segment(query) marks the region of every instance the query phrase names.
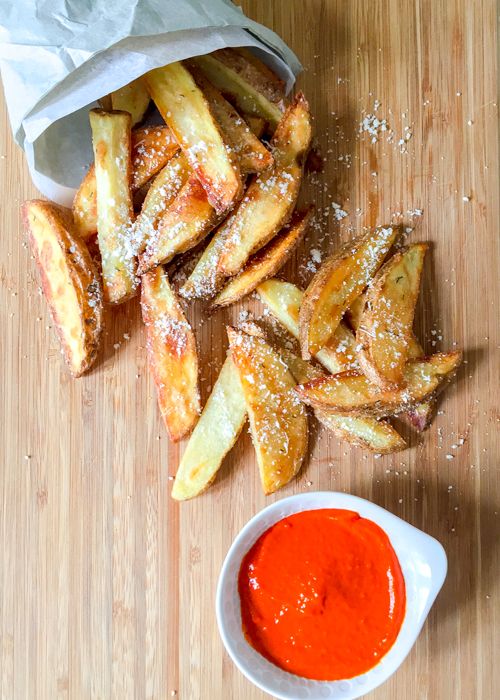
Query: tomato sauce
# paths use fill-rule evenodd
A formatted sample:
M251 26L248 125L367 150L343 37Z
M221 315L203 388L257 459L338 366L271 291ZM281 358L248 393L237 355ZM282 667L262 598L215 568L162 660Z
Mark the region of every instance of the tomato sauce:
M330 681L351 678L367 671L377 664L395 642L404 617L406 601L404 580L398 559L385 532L376 524L352 511L337 509L320 509L294 514L276 523L259 538L243 559L238 580L243 630L248 642L268 660L284 670L310 679Z

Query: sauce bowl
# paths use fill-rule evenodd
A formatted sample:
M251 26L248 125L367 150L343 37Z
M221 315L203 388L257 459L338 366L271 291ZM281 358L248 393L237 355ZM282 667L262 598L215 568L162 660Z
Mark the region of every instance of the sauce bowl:
M276 502L263 509L246 524L232 543L221 570L216 595L216 613L219 630L224 646L237 667L257 687L281 700L316 700L333 699L352 700L370 692L390 677L403 662L416 640L432 605L446 577L447 561L444 549L438 541L386 510L364 499L349 494L325 491L294 495ZM283 670L268 661L247 642L242 629L238 583L238 575L242 559L258 538L276 522L294 513L324 508L334 508L351 510L379 525L387 534L399 560L406 586L406 610L402 625L395 643L373 668L361 675L349 679L333 681L316 681L300 677Z

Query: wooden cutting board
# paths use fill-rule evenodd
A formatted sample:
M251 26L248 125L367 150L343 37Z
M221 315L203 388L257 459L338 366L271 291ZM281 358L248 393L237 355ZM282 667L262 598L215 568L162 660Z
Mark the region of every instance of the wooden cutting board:
M490 700L500 697L497 663L500 640L499 322L499 207L496 3L492 0L273 0L245 0L242 7L250 16L276 30L300 57L306 69L298 82L311 102L317 138L326 159L325 171L304 186L303 201L314 201L322 213L319 227L312 231L283 275L303 284L311 274L311 247L325 254L362 227L396 220L416 229L409 240L430 240L417 327L426 350L464 347L466 364L440 404L439 414L428 432L420 437L403 428L412 449L379 460L313 427L311 454L298 479L273 497L262 496L249 436L243 435L211 489L197 499L180 505L170 500L171 479L184 446L170 446L158 414L152 382L148 374L137 300L109 315L103 351L95 369L83 379L71 380L64 368L19 221L19 202L35 196L21 152L12 144L5 108L1 115L1 347L0 592L0 685L2 700L177 698L188 700L257 700L266 697L240 675L222 649L213 612L218 571L231 541L243 524L268 502L306 490L343 490L372 500L441 540L449 557L449 576L413 651L393 678L369 698L400 700ZM204 396L215 378L226 349L224 324L246 309L261 313L259 304L253 301L211 316L199 305L190 310L201 349ZM333 201L348 213L340 222L335 219ZM388 123L385 133L370 115Z

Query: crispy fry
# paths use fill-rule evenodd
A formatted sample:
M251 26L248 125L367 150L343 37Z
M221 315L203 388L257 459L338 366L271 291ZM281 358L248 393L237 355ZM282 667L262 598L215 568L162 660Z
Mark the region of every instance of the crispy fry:
M271 279L257 286L257 292L261 300L294 338L299 339L299 309L302 302L303 292L291 283L275 279ZM356 344L354 335L342 321L337 328L333 337L325 347L317 353L316 359L333 374L355 368L357 367L355 348Z
M359 295L356 299L354 299L349 308L346 312L346 317L348 321L350 326L356 334L359 327L361 318L363 313L366 301L366 290Z
M171 204L161 217L156 228L148 238L146 249L140 258L139 273L143 274L158 264L168 262L177 254L182 253L196 246L217 224L219 217L209 202L205 191L195 174L191 173L187 181Z
M307 449L307 416L303 406L295 400L293 393L295 381L278 354L261 338L249 335L228 327L228 333L232 358L238 370L241 384L248 411L253 442L256 452L264 494L272 493L290 481L299 471Z
M172 441L176 442L190 433L200 412L200 403L198 387L198 359L194 334L170 285L165 271L159 266L142 277L141 307L143 319L147 332L147 347L151 371L157 388L160 411Z
M226 66L238 74L241 79L252 86L255 90L284 111L283 105L285 97L285 83L264 63L260 60L249 50L245 48L226 48L215 51L211 55Z
M387 454L402 450L406 447L406 443L396 430L386 421L368 417L338 416L317 408L313 411L319 422L336 434L339 438L348 442L353 445L366 449L379 454ZM280 353L298 383L305 383L325 376L325 373L315 366L299 357L287 349L281 349Z
M201 493L210 486L224 458L234 445L244 425L247 413L245 401L238 372L229 356L224 363L201 415L193 431L179 465L172 490L172 497L177 500L186 500Z
M222 247L224 243L224 237L217 234L227 226L227 221L221 224L214 234L210 242L196 264L193 270L184 284L179 291L180 295L187 299L208 298L214 295L220 286L222 278L217 265Z
M149 92L165 121L170 128L186 157L190 165L205 189L210 204L221 214L232 208L241 196L243 189L241 174L234 154L230 152L205 98L187 69L182 63L176 62L146 73L145 79Z
M71 211L42 200L32 200L23 204L22 213L24 224L29 236L31 245L40 274L42 288L50 310L66 362L73 376L77 377L90 368L96 358L101 336L103 321L102 289L99 276L85 244L74 231Z
M398 252L384 264L368 287L366 302L356 337L359 346L358 359L361 369L370 380L382 388L395 388L401 385L410 342L413 336L412 330L414 314L420 286L420 282L427 245L420 242Z
M381 227L354 242L348 244L324 262L312 279L304 295L300 310L299 323L300 341L303 358L308 359L324 346L335 331L344 313L363 290L382 263L397 235L397 228Z
M166 165L155 178L144 200L141 211L134 224L134 237L136 241L138 253L142 253L151 237L156 235L157 225L162 216L171 205L188 178L190 170L184 155L179 151Z
M285 264L298 242L304 234L313 212L313 207L309 207L306 211L295 212L289 224L266 246L256 253L239 275L231 280L213 302L215 306L226 306L239 300L253 291L261 283L273 275Z
M163 168L179 149L178 144L174 139L169 128L160 126L152 128L138 129L132 132L132 191L136 192L158 172ZM95 172L94 164L92 165L83 180L75 196L73 204L73 214L76 228L79 235L85 240L97 233L97 206Z
M98 218L98 241L102 262L102 271L105 300L114 304L122 302L135 294L137 286L136 270L137 266L136 253L133 242L132 227L134 212L130 185L131 165L130 132L130 114L123 112L105 112L101 110L91 110L90 114L95 162Z
M427 358L409 361L405 366L404 375L404 389L395 389L383 390L371 384L365 376L355 372L346 372L322 379L318 379L296 388L296 393L305 403L329 412L359 416L384 417L398 414L412 408L421 402L433 399L453 376L461 360L461 352L438 353Z
M130 113L132 126L134 126L142 120L149 105L150 99L149 94L142 80L139 78L111 93L111 110L126 111Z
M271 153L259 140L253 133L245 121L234 108L221 94L195 65L189 64L191 72L197 84L203 92L213 114L217 121L228 144L237 157L241 168L241 172L245 174L262 172L273 165L274 159Z

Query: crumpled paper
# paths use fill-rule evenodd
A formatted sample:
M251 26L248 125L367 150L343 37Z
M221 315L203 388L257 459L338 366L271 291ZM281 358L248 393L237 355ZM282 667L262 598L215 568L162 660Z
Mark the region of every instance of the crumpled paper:
M228 0L16 0L0 10L0 67L11 125L15 140L24 149L33 182L46 197L68 206L92 158L91 135L87 111L98 104L96 100L156 67L229 46L247 46L283 78L289 90L302 67L296 56L274 32L248 18Z

